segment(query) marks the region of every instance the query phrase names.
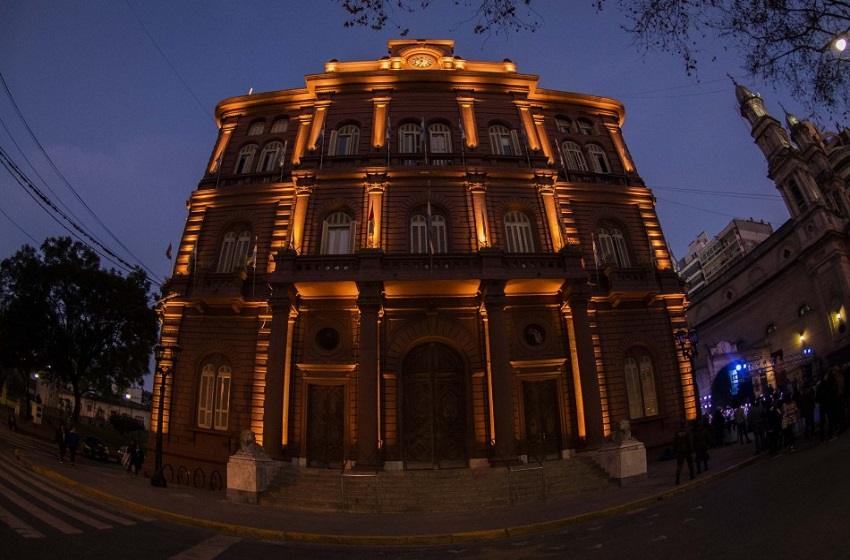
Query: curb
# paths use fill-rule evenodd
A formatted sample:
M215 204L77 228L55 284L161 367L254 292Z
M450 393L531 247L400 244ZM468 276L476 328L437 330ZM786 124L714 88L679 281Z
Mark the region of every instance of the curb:
M177 513L149 506L110 494L74 480L46 467L33 463L28 464L31 470L56 482L93 497L127 509L159 519L186 525L210 529L229 534L247 538L320 544L361 545L442 545L488 541L531 535L559 529L591 520L605 518L651 505L700 487L738 471L762 459L761 455L751 457L703 478L690 481L677 487L610 507L547 521L491 529L415 535L364 535L302 532L260 528L211 520Z

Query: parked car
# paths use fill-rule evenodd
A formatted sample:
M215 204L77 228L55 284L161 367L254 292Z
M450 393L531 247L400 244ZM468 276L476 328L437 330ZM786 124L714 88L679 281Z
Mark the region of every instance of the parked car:
M111 457L109 447L101 440L93 436L88 436L82 439L81 451L83 455L90 458L108 462Z

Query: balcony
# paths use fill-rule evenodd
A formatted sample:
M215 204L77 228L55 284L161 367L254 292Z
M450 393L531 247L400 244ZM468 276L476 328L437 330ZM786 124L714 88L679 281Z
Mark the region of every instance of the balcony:
M189 294L202 308L215 307L230 307L237 313L245 299L247 272L243 270L226 273L207 271L200 272L189 286Z
M581 266L580 254L571 247L556 253L509 254L497 249L483 249L477 253L455 254L388 254L378 250L363 250L353 255L298 255L282 250L276 257L277 268L270 281L283 283L302 282L328 282L341 280L360 282L476 279L499 280L544 278L573 279L586 279L586 275Z
M659 286L654 269L649 266L622 268L610 264L605 267L603 287L607 289L609 297L614 307L627 300L640 300L649 301L659 293Z

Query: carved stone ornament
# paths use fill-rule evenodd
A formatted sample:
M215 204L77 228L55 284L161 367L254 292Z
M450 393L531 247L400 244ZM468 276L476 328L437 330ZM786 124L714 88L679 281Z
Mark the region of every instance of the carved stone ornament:
M619 423L615 435L615 441L622 442L633 441L634 439L632 436L630 421L627 419L622 419Z
M249 429L245 429L240 434L240 449L236 455L249 457L262 460L271 460L262 447L257 444L255 434Z

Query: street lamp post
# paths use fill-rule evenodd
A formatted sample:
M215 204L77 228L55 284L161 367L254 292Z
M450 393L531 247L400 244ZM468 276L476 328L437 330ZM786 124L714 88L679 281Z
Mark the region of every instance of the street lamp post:
M181 349L179 345L166 345L158 344L155 348L156 368L160 375L159 397L158 410L154 473L151 479L151 485L157 487L166 487L167 484L163 474L162 463L163 427L164 403L166 380L169 372L173 372L178 357Z
M691 368L693 391L697 406L698 414L702 414L701 405L696 378L695 365L695 359L698 354L697 344L698 342L698 335L696 329L691 329L687 330L681 329L674 333L678 345L684 357L690 364Z

